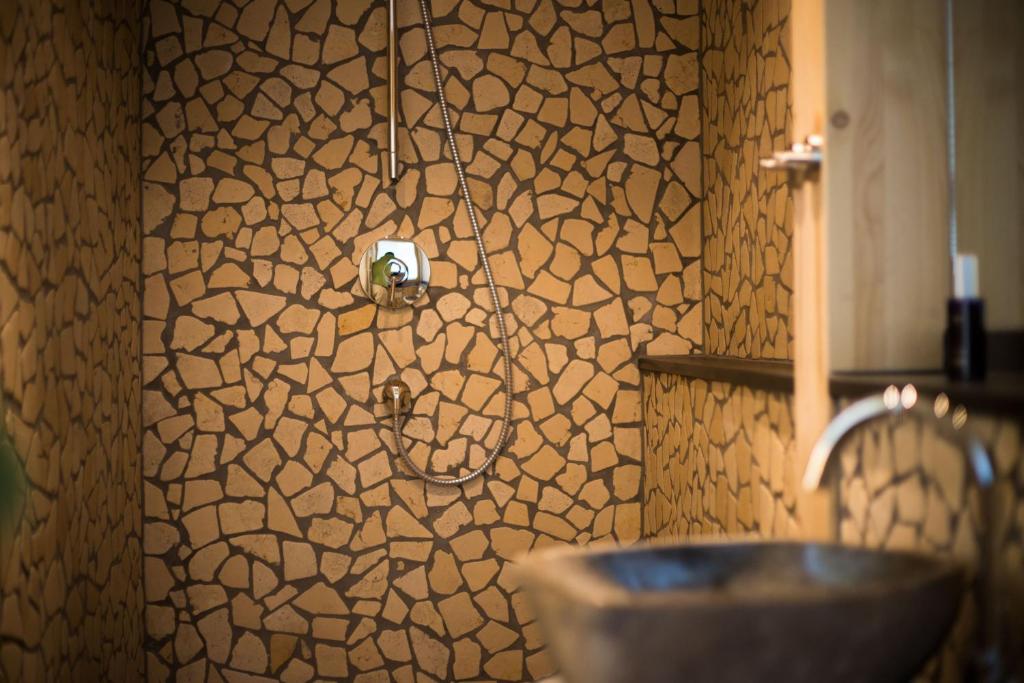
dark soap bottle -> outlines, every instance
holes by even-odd
[[[979,381],[985,379],[987,350],[986,337],[984,326],[984,303],[978,296],[978,282],[977,259],[973,254],[959,254],[954,271],[954,295],[947,303],[947,325],[944,341],[944,368],[949,379],[955,381]]]
[[[959,299],[953,298],[948,301],[947,313],[948,317],[944,348],[946,374],[951,381],[979,381],[985,379],[987,349],[983,318],[984,306],[980,299]]]

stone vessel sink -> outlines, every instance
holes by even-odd
[[[913,553],[875,551],[825,544],[745,542],[651,546],[602,550],[561,549],[531,554],[519,564],[519,577],[533,605],[554,658],[566,683],[779,681],[796,682],[906,682],[938,647],[956,616],[965,581],[962,570],[952,562]]]

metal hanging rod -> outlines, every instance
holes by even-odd
[[[397,128],[397,37],[396,0],[388,0],[388,156],[389,162],[388,177],[393,182],[397,181],[398,175]]]

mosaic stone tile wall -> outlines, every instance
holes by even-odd
[[[143,676],[142,505],[139,457],[141,433],[140,356],[140,69],[141,3],[125,0],[8,0],[0,4],[0,360],[4,420],[23,465],[27,492],[16,521],[3,520],[0,532],[0,677],[3,681],[135,681]]]
[[[767,537],[791,537],[797,533],[796,494],[800,474],[793,467],[794,446],[792,396],[730,384],[663,373],[644,373],[643,536],[681,539],[701,535],[753,535]]]
[[[789,0],[706,0],[701,4],[700,97],[703,184],[702,235],[703,353],[748,358],[789,358],[791,343],[788,321],[789,302],[792,291],[791,204],[783,176],[759,172],[758,159],[786,145],[789,120],[787,43]],[[786,534],[794,531],[795,481],[789,467],[793,446],[791,397],[727,384],[654,373],[644,374],[644,480],[642,496],[645,537],[729,533]]]
[[[793,291],[792,206],[784,174],[759,171],[758,160],[790,145],[790,124],[788,43],[790,39],[787,24],[790,0],[703,0],[701,12],[701,97],[704,194],[703,223],[704,353],[752,358],[791,359],[790,301]]]
[[[394,189],[381,185],[385,124],[385,3],[317,0],[151,0],[144,91],[144,451],[148,672],[152,680],[350,679],[360,681],[531,680],[551,672],[536,627],[511,577],[509,559],[531,548],[609,538],[628,542],[640,537],[640,382],[636,353],[686,353],[701,342],[700,182],[697,0],[619,0],[567,3],[548,0],[433,0],[437,36],[471,189],[484,217],[487,248],[508,309],[516,367],[513,441],[492,475],[456,491],[425,487],[398,464],[388,425],[374,395],[383,380],[397,373],[413,387],[415,416],[406,430],[415,457],[438,472],[480,462],[496,435],[502,399],[486,289],[445,146],[415,1],[400,2],[402,76],[400,151],[406,170]],[[431,297],[413,312],[381,313],[357,288],[355,261],[371,240],[391,234],[414,237],[434,260]]]
[[[878,423],[854,435],[840,455],[840,538],[843,542],[874,547],[917,550],[955,557],[974,565],[979,553],[981,522],[979,493],[965,459],[955,446],[918,422],[909,421],[895,424]],[[993,541],[999,576],[999,601],[1008,634],[1006,653],[1019,653],[1015,665],[1020,673],[1024,667],[1024,597],[1024,447],[1020,421],[973,415],[968,423],[990,448],[996,464],[997,482],[994,493],[994,518]],[[925,679],[959,682],[974,619],[973,604],[968,607],[943,653],[930,664]]]

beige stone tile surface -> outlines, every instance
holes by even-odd
[[[162,324],[172,299],[192,293],[172,286],[179,264],[191,259],[186,239],[168,262],[163,244],[146,243],[154,262],[151,292],[142,298],[140,193],[143,181],[140,142],[161,133],[140,134],[141,2],[116,0],[86,2],[12,1],[0,3],[0,369],[4,423],[22,467],[27,494],[17,500],[13,518],[0,519],[0,679],[7,681],[141,680],[144,671],[143,514],[142,467],[159,480],[161,471],[180,472],[185,441],[166,455],[157,432],[150,434],[140,454],[142,413],[172,419],[161,433],[175,431],[176,396],[141,393],[141,321],[144,309]],[[181,540],[178,525],[155,524],[146,540],[145,553],[170,552]],[[157,610],[145,616],[151,630],[167,633],[174,629],[174,610]],[[165,195],[156,193],[141,221],[148,224],[170,215]],[[172,182],[179,173],[170,159],[155,158],[150,177]],[[159,569],[150,572],[149,594],[162,594],[175,579]],[[169,131],[181,128],[181,112],[160,113],[150,125]],[[204,343],[204,330],[185,323],[178,340],[182,346]],[[193,647],[195,629],[181,631],[181,650]],[[163,516],[162,494],[151,509],[155,522]],[[189,503],[211,495],[211,491],[190,491]],[[160,362],[145,364],[146,374],[159,375]],[[218,596],[196,595],[209,610]],[[180,486],[172,495],[182,505]]]
[[[795,453],[791,396],[742,386],[660,373],[643,373],[644,438],[642,507],[644,536],[682,539],[703,536],[728,536],[793,537],[799,530],[795,499],[800,475],[792,470]]]
[[[377,397],[379,384],[396,373],[412,386],[415,400],[405,437],[415,461],[438,472],[457,473],[480,462],[496,438],[503,396],[491,308],[465,208],[456,192],[416,2],[400,2],[402,180],[390,188],[385,179],[385,6],[365,0],[253,0],[246,2],[150,2],[144,78],[145,394],[147,581],[149,678],[221,680],[344,678],[361,681],[536,680],[552,672],[536,627],[510,572],[510,560],[535,547],[600,540],[634,541],[640,537],[640,379],[633,360],[641,352],[688,352],[701,344],[700,175],[696,5],[655,0],[577,4],[537,0],[436,0],[431,3],[455,128],[512,337],[515,389],[511,442],[492,473],[456,491],[423,485],[401,464]],[[387,313],[368,305],[356,281],[356,261],[372,240],[389,235],[413,238],[432,256],[435,278],[429,296],[411,311]]]
[[[838,455],[842,475],[839,480],[839,536],[842,542],[873,547],[915,550],[954,557],[971,567],[978,565],[982,527],[979,492],[964,455],[955,446],[924,424],[909,422],[872,425],[854,436]],[[1024,594],[1021,589],[1024,572],[1024,448],[1019,420],[969,413],[966,426],[982,439],[995,459],[997,480],[993,494],[993,545],[999,592],[998,607],[1008,638],[1005,649],[1017,667],[1024,665],[1019,653],[1024,652],[1020,626],[1024,621]],[[926,680],[956,680],[971,650],[976,611],[976,595],[966,602],[961,615],[943,651],[929,663],[924,675]]]
[[[786,359],[793,357],[789,302],[793,293],[792,206],[784,174],[760,172],[758,161],[790,145],[789,55],[790,32],[788,26],[790,0],[758,0],[749,3],[732,0],[706,0],[701,8],[701,155],[703,163],[703,288],[704,352],[739,357]],[[682,153],[673,162],[685,163]]]

